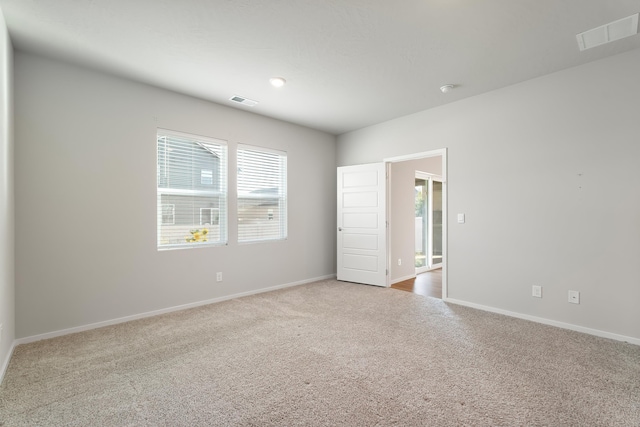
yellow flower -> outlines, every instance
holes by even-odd
[[[209,230],[205,228],[201,230],[199,229],[194,229],[190,230],[190,236],[186,236],[185,238],[186,242],[205,242],[207,241],[206,237],[209,231]]]

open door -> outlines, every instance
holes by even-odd
[[[339,167],[337,173],[337,280],[380,286],[387,286],[386,243],[386,175],[384,162],[355,166]]]

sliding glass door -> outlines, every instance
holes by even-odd
[[[442,179],[433,177],[430,181],[431,183],[431,208],[430,212],[431,238],[431,249],[430,253],[431,261],[431,268],[436,268],[441,267],[443,255],[442,242],[442,234],[443,230],[442,223]]]
[[[428,179],[417,177],[415,179],[415,266],[416,270],[423,269],[428,266],[427,258],[428,250],[428,233]]]
[[[441,267],[443,254],[442,245],[442,181],[441,177],[416,171],[415,180],[415,261],[416,274]]]

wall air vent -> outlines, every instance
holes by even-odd
[[[231,101],[242,104],[243,105],[251,107],[256,105],[259,103],[258,102],[241,96],[235,95],[230,98]]]
[[[576,36],[580,51],[605,44],[627,37],[638,34],[639,13],[581,33]]]

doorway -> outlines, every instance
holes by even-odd
[[[431,264],[440,257],[441,271],[441,295],[443,300],[447,299],[447,148],[385,159],[380,163],[339,167],[337,171],[337,276],[338,280],[389,287],[399,282],[416,278],[415,263],[415,227],[414,197],[415,171],[437,169],[434,175],[438,175],[441,195],[441,241],[431,253]],[[412,166],[428,160],[430,167],[425,168]],[[401,170],[399,176],[393,171],[397,164]],[[407,202],[393,200],[395,194]],[[402,174],[403,179],[395,179]],[[398,191],[393,187],[400,186]]]
[[[430,288],[437,281],[437,295],[446,301],[448,293],[447,266],[447,148],[430,151],[383,159],[387,166],[389,177],[387,188],[387,216],[389,223],[387,240],[388,244],[387,251],[389,271],[388,286],[395,288],[410,287],[409,291],[425,294],[418,290],[428,278]],[[423,205],[424,215],[416,215],[416,172],[424,172],[417,178],[425,180],[417,184],[424,186],[423,201],[429,205]],[[416,225],[418,221],[422,224],[422,231],[431,231],[427,234],[419,233],[422,249],[417,248]],[[416,267],[416,252],[420,252],[418,262]]]

